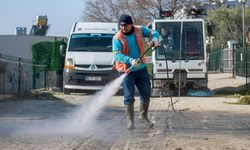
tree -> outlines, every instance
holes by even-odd
[[[189,3],[193,2],[193,0],[143,0],[101,0],[103,1],[97,0],[86,0],[85,11],[83,14],[83,19],[84,21],[88,21],[117,22],[119,18],[120,15],[124,13],[130,14],[134,20],[135,24],[142,24],[146,25],[149,22],[156,18],[159,18],[159,12],[161,9],[166,10],[172,10],[174,13],[179,10],[185,5]]]
[[[226,45],[226,42],[229,40],[234,40],[238,41],[239,39],[242,35],[242,12],[241,8],[237,7],[233,8],[219,8],[208,12],[208,17],[207,19],[214,25],[213,30],[214,28],[214,37],[215,37],[213,45],[214,45],[214,48],[221,48],[221,44]],[[245,31],[248,31],[250,26],[250,9],[248,8],[246,8],[245,19]]]

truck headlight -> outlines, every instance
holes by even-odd
[[[65,61],[65,63],[64,68],[67,69],[75,69],[74,63],[72,58],[67,58]]]

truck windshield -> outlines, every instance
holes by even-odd
[[[204,47],[203,30],[203,26],[202,21],[198,21],[186,22],[184,20],[183,24],[182,35],[181,32],[181,22],[156,22],[156,29],[160,34],[160,41],[162,45],[162,46],[157,49],[155,53],[156,53],[156,59],[159,60],[165,60],[165,58],[164,51],[166,54],[166,59],[170,60],[175,59],[180,60],[195,60],[204,59]]]
[[[70,42],[68,51],[77,52],[112,52],[112,42],[113,34],[73,34],[70,39]]]

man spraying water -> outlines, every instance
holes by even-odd
[[[127,129],[134,129],[134,103],[135,99],[134,97],[135,93],[135,89],[134,85],[136,85],[140,93],[140,113],[139,118],[142,123],[150,128],[154,128],[154,124],[149,120],[147,115],[150,101],[151,89],[150,80],[146,66],[146,59],[144,51],[144,45],[143,38],[150,38],[151,42],[151,47],[155,47],[158,45],[158,41],[159,35],[157,31],[153,31],[143,26],[137,26],[133,25],[132,17],[126,14],[120,15],[119,23],[120,29],[113,38],[113,49],[116,69],[122,74],[127,73],[127,75],[122,83],[124,91],[124,103],[126,108],[127,122]]]

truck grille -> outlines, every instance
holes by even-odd
[[[96,65],[96,67],[101,69],[102,68],[112,68],[113,65]],[[92,65],[75,65],[75,67],[84,68],[88,68]]]

